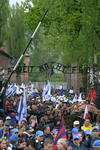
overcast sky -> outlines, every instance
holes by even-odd
[[[10,4],[12,7],[13,3],[15,5],[17,1],[20,5],[21,3],[21,1],[26,1],[24,0],[10,0]]]

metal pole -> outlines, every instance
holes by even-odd
[[[37,26],[30,39],[23,52],[15,65],[12,71],[4,85],[3,84],[2,88],[0,92],[0,96],[2,97],[2,95],[5,95],[5,91],[9,81],[11,77],[15,71],[19,64],[24,55],[32,41],[36,34],[38,30],[44,19],[47,14],[48,10],[46,10],[43,16]]]

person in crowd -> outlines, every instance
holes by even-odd
[[[38,123],[37,118],[37,116],[35,116],[31,115],[29,119],[29,126],[30,126],[34,129],[35,129]]]
[[[57,129],[53,129],[52,134],[53,138],[53,142],[55,140],[59,130]]]
[[[0,138],[0,150],[7,150],[7,142],[6,138]]]
[[[44,145],[43,150],[52,150],[53,142],[53,140],[49,138],[50,139],[46,138],[44,141]]]
[[[85,119],[85,121],[82,127],[80,128],[84,131],[88,130],[92,131],[92,124],[90,123],[90,119]]]
[[[49,125],[45,125],[44,128],[44,139],[49,138],[53,140],[53,137],[50,132],[50,126]]]
[[[26,124],[20,124],[19,129],[19,135],[21,136],[25,130],[26,128]]]
[[[11,127],[11,117],[9,116],[7,116],[5,120],[5,121],[9,123]]]
[[[34,129],[30,126],[27,126],[25,130],[21,135],[23,137],[28,141],[32,140],[34,136],[33,133]]]
[[[67,150],[67,143],[66,139],[60,138],[57,142],[57,149],[60,150]]]
[[[34,143],[35,150],[42,150],[43,149],[44,139],[44,132],[40,130],[36,131],[36,133]]]
[[[80,136],[78,134],[74,134],[73,137],[72,144],[70,145],[72,149],[73,150],[88,150],[81,142]]]
[[[95,140],[93,143],[92,148],[92,150],[100,150],[100,138],[99,140]]]
[[[17,137],[18,137],[19,132],[18,128],[14,128],[10,130],[10,135],[13,136],[13,135]]]
[[[72,135],[77,134],[78,134],[79,130],[78,128],[73,128],[72,131]]]
[[[67,129],[67,135],[68,145],[70,145],[72,141],[72,133],[71,129]]]
[[[77,120],[73,122],[73,127],[78,129],[79,132],[83,130],[80,129],[80,122]]]
[[[20,138],[18,141],[18,145],[17,150],[25,150],[25,149],[27,146],[27,144],[24,138]]]
[[[91,145],[92,145],[94,141],[100,139],[100,131],[98,126],[94,126],[92,132],[92,138]]]
[[[3,129],[0,130],[0,138],[4,137],[8,139],[9,139],[10,135],[10,123],[6,121],[4,124]]]
[[[10,110],[9,116],[11,117],[11,126],[12,126],[18,122],[16,118],[16,110]]]
[[[99,131],[100,131],[98,126],[93,126],[92,131],[92,137],[94,138],[98,138],[99,136]]]
[[[0,118],[0,130],[3,129],[3,123],[4,125],[3,121],[3,120],[4,119]]]
[[[84,144],[86,148],[90,149],[91,147],[92,136],[92,132],[90,130],[86,130],[84,133],[84,135],[83,144]]]
[[[17,136],[13,134],[13,135],[9,137],[8,150],[16,150],[18,145],[18,140],[19,140],[18,136]]]

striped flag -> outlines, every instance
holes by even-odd
[[[25,91],[24,90],[23,96],[21,96],[18,108],[16,119],[18,120],[18,124],[20,124],[22,120],[26,119],[27,115],[27,104],[26,99],[27,101],[27,95]]]
[[[59,94],[59,96],[62,96],[64,91],[63,86],[61,86]]]
[[[87,105],[86,105],[84,113],[84,119],[85,119],[89,118],[88,107]]]
[[[43,100],[47,100],[51,98],[51,85],[49,81],[48,80],[46,85],[44,85],[43,94],[42,92]]]
[[[5,94],[8,99],[9,97],[14,95],[16,93],[16,89],[17,89],[15,82],[14,84],[9,85],[7,89]]]
[[[75,95],[72,102],[73,102],[73,103],[78,101],[78,97],[76,93]]]
[[[66,135],[66,131],[64,123],[64,117],[62,115],[62,117],[59,130],[57,135],[53,144],[52,150],[56,150],[57,148],[57,141],[61,138],[67,139],[65,138],[67,138]]]
[[[78,98],[78,102],[81,102],[82,100],[82,93],[80,93]]]

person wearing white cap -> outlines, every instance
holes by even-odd
[[[78,120],[73,122],[73,126],[74,128],[78,128],[79,130],[80,122]]]
[[[11,125],[11,118],[12,117],[8,116],[6,117],[6,121],[10,123]]]
[[[79,132],[83,131],[80,129],[80,122],[77,120],[73,122],[73,128],[74,126],[73,130],[74,128],[79,130],[77,131]]]

